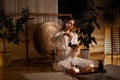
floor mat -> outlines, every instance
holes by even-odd
[[[69,75],[65,73],[61,72],[42,72],[38,73],[23,73],[23,76],[29,80],[74,80],[72,79],[74,78]]]

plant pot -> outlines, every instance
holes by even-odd
[[[87,49],[80,49],[81,57],[87,59],[89,58],[89,50]]]
[[[5,52],[0,52],[0,67],[9,67],[11,64],[11,53],[9,52],[3,53]]]

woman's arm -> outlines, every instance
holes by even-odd
[[[58,32],[57,32],[54,37],[56,38],[62,36],[63,36],[64,32],[62,31]]]

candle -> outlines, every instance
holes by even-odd
[[[91,66],[93,69],[94,65],[95,64],[90,64],[90,68]]]
[[[79,73],[79,69],[77,68],[74,69],[75,73]]]
[[[96,70],[93,69],[90,71],[94,72]]]

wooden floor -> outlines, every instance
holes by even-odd
[[[51,72],[53,70],[51,64],[50,63],[44,64],[46,63],[42,64],[36,64],[35,66],[26,64],[24,61],[17,61],[13,63],[12,64],[12,65],[8,67],[1,67],[0,70],[0,80],[28,80],[26,79],[21,75],[24,73],[30,73],[45,72]]]

